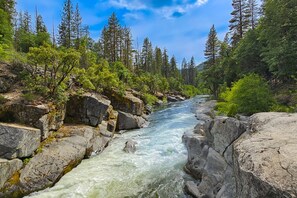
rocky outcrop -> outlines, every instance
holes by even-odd
[[[18,171],[22,168],[23,164],[21,160],[17,159],[9,160],[0,158],[0,189],[2,188],[5,182],[9,179]]]
[[[133,115],[141,116],[143,114],[144,110],[144,104],[142,100],[137,97],[135,97],[131,91],[127,91],[123,94],[120,93],[116,91],[105,91],[106,96],[111,100],[111,103],[114,108],[115,109],[124,112],[129,113]]]
[[[297,118],[297,114],[277,113],[260,113],[252,116],[250,120],[250,129],[248,133],[237,141],[234,145],[235,169],[235,174],[237,190],[237,194],[243,197],[248,197],[251,195],[254,197],[297,197]]]
[[[120,111],[119,110],[118,115],[117,130],[124,130],[135,129],[143,127],[146,123],[146,121],[143,117],[139,116],[137,116],[127,113]]]
[[[197,183],[190,181],[186,182],[186,191],[195,197],[206,197],[227,198],[231,197],[244,198],[297,197],[297,171],[295,171],[297,164],[296,155],[297,139],[297,114],[275,113],[264,113],[256,114],[249,119],[242,117],[239,119],[224,117],[214,117],[211,108],[211,103],[198,106],[197,115],[199,122],[192,133],[185,134],[183,138],[188,150],[188,161],[185,167],[186,171],[199,181]]]
[[[106,137],[105,134],[101,134],[100,128],[96,128],[82,125],[68,125],[62,127],[55,135],[54,137],[51,137],[51,141],[45,142],[40,148],[38,152],[20,172],[19,182],[14,186],[6,186],[4,193],[4,195],[8,195],[12,193],[12,191],[18,191],[22,195],[49,187],[56,183],[61,177],[81,162],[84,158],[88,157],[93,153],[100,153],[106,146],[112,137]]]
[[[8,124],[0,123],[0,158],[12,159],[15,158],[22,158],[31,156],[33,153],[39,146],[40,145],[41,133],[39,129],[31,128],[14,124]]]
[[[46,139],[52,131],[56,131],[63,125],[63,121],[65,116],[65,107],[58,107],[51,104],[47,104],[31,105],[19,102],[10,102],[0,107],[0,121],[5,122],[19,123],[23,124],[40,129],[41,131],[41,136],[42,140]]]
[[[127,153],[134,153],[136,150],[136,145],[137,143],[136,142],[132,140],[128,140],[125,144],[125,146],[123,150],[124,151]]]
[[[105,116],[110,105],[110,101],[105,98],[104,98],[98,94],[90,93],[86,93],[81,96],[77,95],[71,96],[68,102],[67,102],[65,123],[80,123],[88,125],[95,127],[99,125],[102,121]]]

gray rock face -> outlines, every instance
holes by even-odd
[[[250,122],[250,132],[237,141],[234,146],[234,153],[236,172],[236,183],[238,186],[238,195],[245,197],[297,197],[297,118],[297,114],[277,113],[261,113],[253,115]]]
[[[140,116],[136,116],[131,114],[119,111],[118,119],[117,124],[117,130],[125,130],[141,128],[146,123],[145,119]]]
[[[22,171],[20,176],[20,180],[21,186],[25,192],[30,192],[46,188],[51,186],[61,178],[64,174],[68,172],[78,164],[80,163],[83,158],[89,156],[93,152],[95,147],[99,147],[96,137],[100,135],[98,128],[94,128],[89,126],[78,125],[74,126],[66,126],[62,127],[59,131],[62,137],[59,139],[57,139],[43,147],[42,152],[33,157],[30,161]]]
[[[18,158],[28,157],[32,155],[35,150],[39,147],[41,139],[41,133],[39,129],[31,128],[13,124],[8,124],[0,123],[0,157],[3,158],[9,159]]]
[[[11,90],[12,86],[13,85],[15,84],[17,80],[17,76],[10,71],[11,70],[10,65],[0,63],[0,93],[5,93]]]
[[[199,123],[195,128],[194,133],[185,134],[183,138],[185,144],[188,150],[188,161],[185,169],[193,176],[201,181],[198,186],[192,182],[187,182],[185,187],[188,192],[195,197],[238,198],[262,198],[297,197],[297,162],[296,158],[297,152],[297,114],[275,113],[262,113],[253,115],[250,119],[244,119],[241,121],[233,118],[221,117],[215,117],[212,122],[209,120],[208,111],[201,111],[197,117],[201,119]]]
[[[129,113],[133,115],[141,116],[143,114],[144,110],[144,104],[142,100],[138,98],[133,95],[133,90],[132,92],[126,91],[124,95],[122,95],[118,92],[114,91],[106,91],[105,93],[111,101],[111,103],[114,108],[115,109],[120,111]]]
[[[246,131],[246,124],[234,118],[222,117],[216,117],[212,128],[210,132],[212,134],[213,138],[213,148],[222,155],[224,154],[226,150],[233,142],[235,140],[244,132]]]
[[[67,109],[66,114],[65,122],[68,123],[80,123],[85,124],[96,127],[97,126],[101,123],[103,119],[106,115],[110,104],[110,101],[97,94],[96,94],[87,93],[82,96],[77,96],[77,95],[70,97],[69,101],[68,101],[66,109]]]
[[[41,129],[42,138],[43,140],[47,138],[51,131],[57,130],[62,126],[65,115],[65,110],[63,107],[57,108],[54,106],[49,106],[48,104],[36,105],[28,105],[21,103],[15,103],[11,104],[5,105],[0,108],[1,115],[0,113],[0,120],[4,122],[15,122],[24,124],[33,127]]]
[[[0,157],[0,189],[2,188],[5,182],[13,176],[13,174],[14,174],[21,169],[23,164],[21,160],[17,159],[10,160],[2,159]]]
[[[44,148],[42,152],[33,157],[22,171],[20,177],[21,186],[23,186],[25,192],[31,192],[43,189],[52,186],[63,175],[74,167],[83,159],[85,155],[88,142],[84,137],[78,136],[74,136],[70,137],[64,138],[58,142],[54,142]]]
[[[132,140],[128,140],[125,144],[125,146],[123,150],[124,151],[128,153],[134,153],[136,150],[136,144],[138,143]]]

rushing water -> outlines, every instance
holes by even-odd
[[[160,197],[164,198],[185,197],[183,190],[184,180],[185,174],[183,170],[187,157],[187,152],[182,142],[182,136],[185,132],[193,129],[197,121],[194,115],[194,110],[197,103],[204,99],[197,97],[193,99],[168,105],[167,107],[152,114],[149,119],[150,123],[148,127],[142,129],[130,131],[113,140],[103,153],[90,159],[84,161],[69,173],[64,176],[54,187],[31,195],[31,197],[45,198],[74,198],[78,197],[97,198],[151,197],[153,198]],[[126,153],[122,151],[125,143],[129,138],[137,142],[137,151],[133,154]]]

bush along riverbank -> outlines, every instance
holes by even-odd
[[[5,69],[6,73],[5,78],[1,78],[1,92],[0,121],[0,197],[21,197],[35,191],[41,190],[52,186],[65,174],[80,163],[84,159],[88,158],[93,154],[100,154],[108,145],[116,132],[132,129],[140,128],[146,125],[147,115],[150,111],[147,105],[142,99],[143,95],[133,90],[128,90],[121,93],[115,90],[106,91],[102,94],[94,92],[73,93],[69,94],[67,102],[58,104],[44,100],[36,100],[30,102],[24,98],[22,87],[17,76],[10,70],[12,66],[6,65],[1,69]],[[182,96],[176,95],[164,95],[159,93],[156,97],[162,98],[167,97],[176,101],[185,99]],[[153,104],[159,104],[162,102],[157,102]],[[10,83],[12,86],[6,86]]]
[[[199,122],[193,132],[184,134],[183,140],[188,150],[188,159],[185,170],[197,180],[195,181],[186,181],[185,190],[194,197],[208,197],[227,198],[231,197],[242,198],[264,198],[297,197],[297,175],[296,168],[297,162],[296,157],[297,139],[297,114],[281,113],[276,113],[272,112],[255,114],[250,117],[240,117],[236,118],[216,116],[213,110],[215,104],[214,100],[201,105],[197,109],[196,115]]]

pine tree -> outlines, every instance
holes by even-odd
[[[162,64],[163,62],[162,67],[162,75],[167,78],[171,77],[170,76],[170,71],[169,58],[167,53],[167,49],[165,49],[163,50],[162,59]]]
[[[81,42],[80,40],[82,37],[82,17],[81,17],[78,4],[76,4],[76,7],[73,15],[72,28],[73,37],[74,41],[74,45],[76,49],[79,49],[80,43]]]
[[[171,60],[170,58],[170,77],[178,78],[179,73],[177,67],[177,62],[175,56],[172,56]]]
[[[230,25],[229,26],[232,37],[231,39],[232,41],[232,45],[234,46],[238,43],[240,39],[242,39],[244,35],[248,28],[249,22],[249,17],[251,16],[247,16],[247,9],[248,7],[247,0],[234,0],[232,1],[233,11],[231,12],[232,18],[230,21]]]
[[[245,17],[247,17],[248,24],[248,28],[252,29],[254,30],[258,23],[259,11],[258,5],[257,4],[257,0],[248,0],[247,5],[247,7],[245,11]]]
[[[71,0],[66,0],[64,4],[61,22],[59,26],[59,35],[58,42],[60,45],[61,46],[68,48],[69,48],[72,46],[73,30],[72,32],[73,25],[72,20],[73,22],[73,6]]]
[[[154,51],[154,64],[155,62],[154,69],[154,73],[159,74],[161,74],[162,70],[161,72],[163,63],[162,54],[162,50],[158,47],[156,47]]]
[[[148,38],[145,38],[144,40],[142,49],[141,54],[142,70],[147,72],[151,72],[152,70],[153,58],[153,54],[152,45]]]
[[[182,77],[185,84],[188,84],[189,82],[189,77],[188,64],[185,58],[183,58],[182,64],[181,69],[182,67]]]
[[[39,14],[37,14],[36,17],[36,27],[35,29],[36,33],[47,32],[47,29],[44,23],[42,16]]]
[[[216,60],[219,54],[219,46],[220,48],[218,37],[217,39],[217,34],[214,25],[213,25],[210,30],[206,44],[206,48],[204,52],[205,58],[207,59],[207,63],[209,66],[213,66],[216,62]]]
[[[108,21],[107,32],[105,33],[109,34],[105,36],[108,38],[107,44],[110,46],[108,46],[109,50],[108,60],[112,63],[118,61],[119,59],[119,54],[120,40],[121,29],[118,18],[117,17],[115,13],[112,13],[112,14]]]
[[[190,85],[194,85],[195,83],[195,78],[196,74],[195,69],[195,60],[193,56],[192,56],[190,61],[189,68],[189,73],[188,71],[189,75],[189,83]]]
[[[123,51],[123,64],[131,70],[132,70],[132,37],[131,32],[129,28],[124,28],[123,31],[123,40],[124,44]]]

